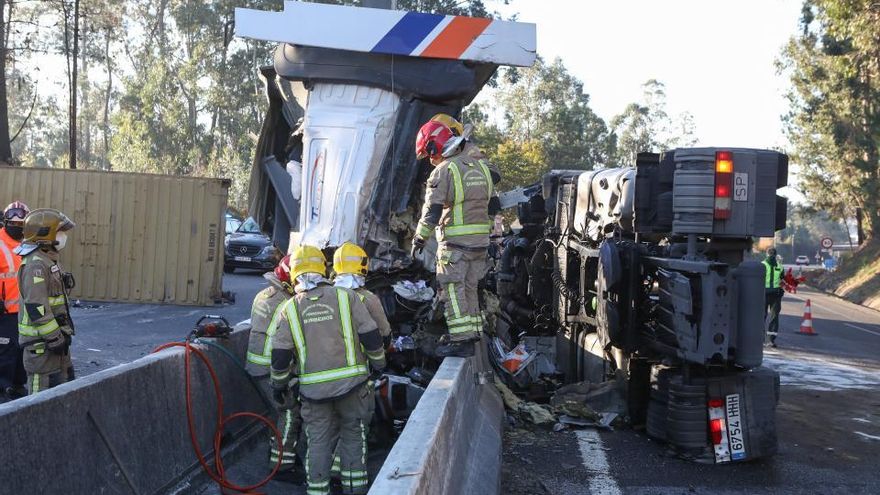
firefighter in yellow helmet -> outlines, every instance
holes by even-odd
[[[22,310],[19,311],[19,342],[24,354],[24,366],[27,373],[27,385],[30,395],[74,379],[74,372],[70,356],[70,345],[75,330],[69,314],[68,291],[74,287],[73,275],[64,272],[58,262],[60,252],[67,244],[67,233],[76,226],[68,217],[55,209],[38,209],[30,212],[25,219],[23,233],[23,242],[15,251],[23,258],[18,273]]]
[[[483,319],[478,300],[478,284],[486,273],[489,243],[495,217],[500,211],[500,203],[495,193],[494,182],[489,163],[471,150],[471,144],[438,119],[423,124],[416,137],[416,153],[418,158],[428,158],[434,169],[428,179],[423,209],[413,241],[413,256],[422,250],[428,239],[437,231],[439,243],[436,270],[441,299],[444,303],[445,316],[448,334],[435,352],[438,357],[453,356],[467,357],[474,354],[473,342],[478,339],[483,326]]]
[[[271,337],[277,330],[283,304],[293,295],[293,287],[290,275],[290,255],[286,255],[279,263],[273,271],[263,274],[269,285],[258,293],[254,299],[251,312],[251,329],[247,354],[247,370],[269,397],[272,393],[269,377],[271,360]],[[305,475],[296,468],[295,462],[298,453],[304,449],[297,449],[301,426],[300,402],[292,396],[288,402],[276,407],[278,429],[282,435],[282,444],[278,446],[274,435],[269,440],[269,466],[273,469],[281,455],[279,474],[291,481],[301,481]]]
[[[374,392],[369,382],[371,366],[375,373],[386,367],[381,337],[377,325],[356,293],[346,288],[331,286],[326,277],[326,260],[321,250],[312,246],[299,246],[291,256],[291,278],[295,281],[293,297],[284,303],[278,329],[271,338],[271,380],[274,400],[281,405],[287,403],[297,394],[301,400],[303,425],[307,440],[306,467],[309,495],[330,494],[330,473],[334,449],[340,454],[343,494],[365,494],[368,488],[366,432],[372,416]],[[293,377],[299,381],[291,387]]]
[[[386,347],[391,336],[391,327],[380,299],[373,293],[365,288],[366,278],[368,271],[369,258],[366,252],[359,246],[350,242],[346,242],[334,251],[333,264],[333,270],[335,274],[334,283],[335,287],[343,287],[354,291],[367,308],[371,316],[377,325]]]

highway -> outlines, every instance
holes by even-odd
[[[802,289],[795,295],[787,294],[784,300],[777,349],[765,352],[765,363],[780,371],[782,387],[777,416],[779,452],[775,458],[743,464],[719,466],[698,464],[672,457],[663,445],[650,439],[642,432],[630,430],[607,431],[584,430],[555,433],[544,430],[508,430],[505,440],[502,493],[509,494],[711,494],[786,494],[790,493],[841,494],[880,494],[880,473],[875,466],[880,454],[880,313],[810,289]],[[795,333],[800,327],[805,299],[810,299],[816,336],[806,336]]]

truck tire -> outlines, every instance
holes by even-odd
[[[669,381],[678,371],[677,369],[666,365],[659,364],[652,366],[650,380],[650,397],[648,405],[646,424],[646,430],[648,435],[653,438],[659,440],[666,440],[667,432],[668,396]]]

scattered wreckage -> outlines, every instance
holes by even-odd
[[[785,201],[775,191],[787,183],[787,156],[767,150],[699,148],[640,154],[634,166],[593,171],[553,170],[539,184],[502,195],[503,206],[517,206],[520,228],[493,251],[495,265],[485,280],[484,302],[493,335],[488,350],[499,374],[498,386],[509,408],[533,422],[574,425],[644,424],[649,435],[666,441],[683,456],[705,462],[741,461],[772,455],[776,450],[775,410],[778,399],[778,374],[763,366],[763,267],[744,258],[756,236],[771,236],[785,224]],[[348,240],[363,245],[373,261],[367,287],[379,295],[395,333],[389,360],[394,375],[381,393],[380,417],[399,429],[438,364],[432,350],[443,331],[442,315],[430,293],[434,246],[429,245],[419,260],[410,259],[409,250],[430,166],[416,159],[412,144],[419,125],[438,112],[457,116],[502,64],[527,65],[520,51],[534,53],[534,32],[513,44],[517,57],[478,56],[468,60],[418,57],[424,42],[405,51],[388,50],[380,41],[364,49],[288,38],[280,34],[288,24],[262,15],[237,18],[237,30],[252,38],[282,42],[274,52],[274,65],[261,69],[268,105],[251,172],[250,212],[283,251],[291,244],[306,243],[330,250]],[[285,14],[298,12],[341,8],[286,1]]]

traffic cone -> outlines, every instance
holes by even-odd
[[[810,299],[807,299],[805,303],[804,310],[803,320],[799,332],[795,332],[799,334],[815,336],[817,334],[813,329],[812,317],[811,312],[811,304]]]

